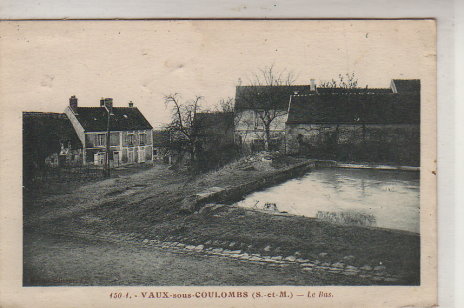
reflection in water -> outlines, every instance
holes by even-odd
[[[334,223],[347,225],[368,226],[376,226],[376,220],[375,216],[369,214],[365,214],[360,212],[350,211],[330,212],[322,211],[318,211],[316,217],[317,218],[326,221]]]
[[[381,170],[353,169],[344,169],[328,168],[313,171],[300,178],[293,179],[274,187],[248,195],[243,201],[237,202],[239,206],[264,209],[266,204],[274,204],[268,210],[284,212],[311,217],[315,217],[333,222],[345,224],[354,224],[404,230],[419,233],[419,172]]]

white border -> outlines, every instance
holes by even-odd
[[[46,2],[34,0],[3,0],[0,4],[0,19],[10,19],[97,18],[275,18],[410,18],[431,17],[437,19],[438,51],[438,204],[439,230],[439,299],[440,307],[464,307],[464,292],[459,293],[459,286],[463,287],[464,266],[459,264],[457,260],[464,260],[464,254],[461,243],[464,233],[463,221],[464,209],[456,205],[464,203],[464,197],[462,192],[463,180],[454,177],[460,172],[455,172],[454,165],[455,158],[464,157],[464,144],[458,140],[456,134],[464,129],[464,108],[455,102],[453,98],[464,100],[463,92],[458,93],[456,85],[464,83],[464,75],[455,67],[456,63],[463,70],[464,63],[454,56],[464,54],[464,45],[462,41],[464,34],[463,14],[464,10],[463,0],[443,0],[439,1],[427,0],[372,0],[368,1],[358,0],[343,1],[337,0],[304,0],[272,1],[266,0],[244,1],[206,0],[189,1],[173,0],[169,1],[163,0],[107,0],[93,1],[71,0],[50,0]],[[455,163],[459,170],[464,171],[464,165],[458,158]],[[456,28],[458,32],[454,32],[454,12],[461,15],[456,21]],[[460,222],[454,221],[461,216]]]

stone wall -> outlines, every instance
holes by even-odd
[[[288,124],[286,127],[286,152],[289,154],[296,154],[321,159],[332,159],[340,161],[360,161],[404,164],[416,166],[420,165],[420,126],[416,124],[324,124]]]
[[[280,170],[269,176],[257,179],[257,180],[230,187],[222,188],[215,190],[190,196],[183,200],[182,210],[188,212],[193,212],[200,209],[203,206],[208,203],[233,203],[241,200],[247,194],[273,186],[286,181],[287,180],[304,174],[315,167],[316,163],[313,161],[308,161]]]
[[[235,141],[242,149],[244,153],[249,153],[262,150],[264,149],[265,132],[262,123],[257,114],[254,110],[241,110],[236,112],[235,119]],[[277,117],[272,122],[270,127],[272,143],[271,148],[282,150],[284,147],[283,141],[285,133],[285,123],[287,119],[287,115],[285,111],[281,111]]]

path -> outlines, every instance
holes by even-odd
[[[111,243],[102,241],[88,241],[73,237],[32,234],[25,239],[25,253],[27,257],[24,270],[27,278],[25,285],[51,286],[58,285],[78,286],[93,285],[105,286],[116,285],[123,286],[138,285],[196,285],[200,286],[217,285],[295,285],[346,284],[348,277],[340,279],[339,275],[324,273],[313,273],[309,275],[293,268],[279,268],[219,258],[209,257],[199,254],[176,253],[164,250],[158,247],[146,247],[142,248],[136,245]]]

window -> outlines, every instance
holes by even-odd
[[[146,143],[146,133],[140,133],[139,135],[140,145],[145,145]]]
[[[96,138],[96,146],[104,146],[105,144],[106,135],[104,134],[98,134]]]
[[[262,125],[262,121],[261,117],[263,116],[263,112],[259,111],[255,111],[255,121],[254,126],[255,124],[255,129],[260,128]]]
[[[135,145],[136,141],[135,143],[136,139],[135,141],[135,135],[133,134],[128,134],[127,137],[127,143],[130,147],[131,146]]]

